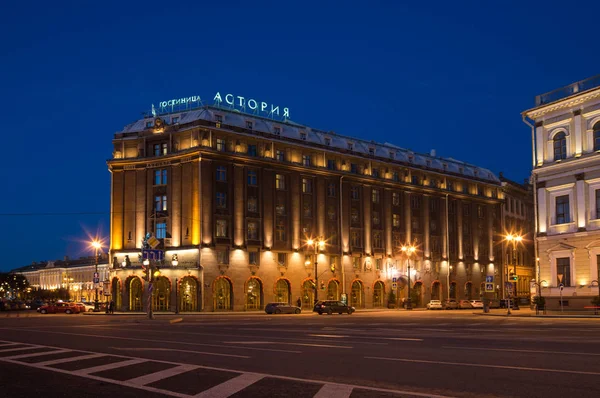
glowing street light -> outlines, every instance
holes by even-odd
[[[315,285],[314,304],[318,303],[318,251],[321,250],[321,251],[325,249],[326,241],[322,237],[318,237],[315,241],[311,238],[307,239],[306,245],[314,248],[315,258],[314,263]],[[310,261],[306,260],[305,265],[310,265]]]
[[[411,275],[410,256],[414,254],[416,251],[416,247],[413,245],[402,245],[401,250],[407,257],[408,282],[408,295],[406,309],[408,310],[412,310],[411,295],[410,296],[411,279]]]
[[[99,280],[98,271],[98,253],[102,246],[100,242],[101,241],[95,240],[91,242],[91,246],[95,249],[95,267],[94,280],[95,294],[94,307],[94,311],[97,312],[99,311],[98,290],[98,283],[95,281]]]
[[[507,299],[507,315],[511,315],[511,295],[508,283],[511,283],[509,279],[509,249],[508,244],[511,243],[513,256],[512,255],[513,262],[514,272],[516,276],[516,244],[522,242],[523,238],[521,235],[509,233],[505,236],[505,240],[507,243],[507,247],[506,268],[505,277],[506,275],[505,290],[505,296]]]

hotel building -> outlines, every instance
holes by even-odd
[[[591,305],[592,297],[598,295],[600,250],[600,76],[596,76],[536,97],[536,107],[523,112],[524,121],[531,125],[534,163],[533,177],[536,194],[537,218],[537,254],[539,258],[539,267],[536,288],[540,287],[548,308],[579,309]]]
[[[128,125],[113,136],[114,156],[107,162],[111,175],[111,289],[118,310],[142,310],[149,294],[142,272],[140,254],[143,237],[150,231],[159,239],[166,258],[159,263],[160,275],[153,285],[153,307],[155,311],[237,311],[262,310],[267,302],[300,302],[305,310],[312,310],[316,293],[319,299],[345,300],[357,308],[387,307],[390,290],[395,291],[397,301],[407,297],[409,276],[413,306],[424,307],[430,299],[478,299],[485,296],[485,276],[495,278],[487,297],[498,297],[501,284],[501,210],[504,196],[500,181],[491,171],[455,160],[412,152],[394,145],[362,140],[304,126],[287,120],[278,121],[220,106],[202,106],[192,109],[143,118]],[[321,249],[307,245],[307,240],[318,236],[327,241]],[[406,243],[417,245],[417,251],[408,258],[400,248]]]

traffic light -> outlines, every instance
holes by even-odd
[[[512,281],[518,281],[518,276],[515,274],[511,273],[510,276],[509,280]]]
[[[156,266],[153,273],[153,279],[157,279],[161,274],[160,270],[158,266]]]
[[[149,277],[149,271],[150,269],[149,265],[144,265],[142,262],[142,273],[145,281],[149,280],[148,275]]]

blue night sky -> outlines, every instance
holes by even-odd
[[[534,106],[534,96],[599,73],[600,57],[597,45],[598,2],[561,2],[485,1],[371,2],[269,2],[252,1],[200,2],[113,2],[65,1],[11,2],[4,5],[0,32],[0,108],[4,116],[1,124],[5,182],[0,199],[0,248],[2,252],[0,270],[7,270],[37,261],[92,255],[85,241],[97,231],[109,241],[110,177],[105,161],[111,157],[113,134],[162,100],[197,95],[210,101],[217,90],[289,107],[292,121],[354,137],[392,143],[421,153],[436,149],[438,156],[450,157],[493,170],[519,182],[528,177],[531,167],[531,130],[522,122],[520,112]]]

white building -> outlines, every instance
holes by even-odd
[[[532,287],[541,286],[548,308],[559,308],[562,300],[564,309],[580,309],[591,304],[592,297],[598,294],[600,251],[600,75],[536,97],[536,107],[522,113],[525,121],[531,120],[534,167],[533,176],[537,210],[537,235],[536,240],[539,265],[537,280],[532,283]]]

